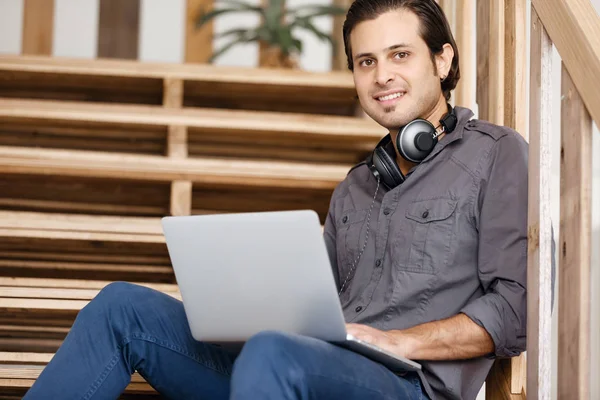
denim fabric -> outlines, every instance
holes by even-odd
[[[106,286],[80,313],[61,347],[25,397],[26,400],[43,399],[81,400],[116,399],[126,388],[134,371],[138,371],[164,398],[171,399],[393,399],[425,399],[418,376],[412,373],[401,377],[392,373],[381,365],[343,348],[312,338],[279,332],[262,332],[253,337],[245,344],[240,353],[235,353],[222,347],[198,342],[192,337],[181,302],[165,294],[140,286],[119,282]]]

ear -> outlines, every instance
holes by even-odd
[[[441,52],[435,56],[438,76],[439,76],[445,79],[448,75],[451,68],[454,55],[454,50],[450,44],[446,43],[443,47],[442,52]]]

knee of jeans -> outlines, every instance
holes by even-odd
[[[272,372],[277,374],[279,378],[282,378],[282,374],[287,374],[289,379],[301,373],[296,361],[299,357],[295,357],[300,349],[300,345],[292,335],[276,331],[265,331],[257,334],[250,338],[244,346],[241,353],[236,362],[240,368],[261,369],[263,373],[267,373]]]
[[[136,298],[141,298],[144,294],[148,289],[140,286],[124,282],[114,282],[105,286],[80,312],[77,318],[84,318],[87,316],[94,318],[108,317],[109,315],[114,316],[117,311],[121,312],[132,308]]]

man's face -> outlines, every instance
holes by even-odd
[[[353,76],[359,99],[364,111],[379,124],[390,130],[396,130],[416,118],[427,118],[439,102],[442,95],[440,80],[437,69],[431,59],[430,52],[425,42],[419,35],[419,20],[415,14],[406,10],[397,10],[385,13],[373,20],[364,21],[356,25],[350,36],[354,68]]]

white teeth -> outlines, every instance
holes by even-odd
[[[393,94],[381,97],[378,98],[379,101],[387,101],[401,97],[405,94],[403,93],[398,92]]]

